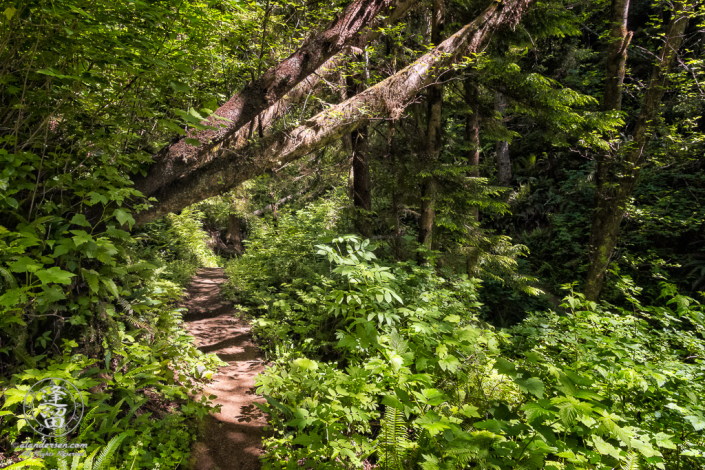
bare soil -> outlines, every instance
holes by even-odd
[[[213,403],[222,405],[221,412],[207,417],[202,424],[199,439],[192,450],[190,466],[193,470],[249,470],[260,469],[259,457],[262,451],[262,439],[267,418],[253,403],[265,401],[255,393],[254,378],[265,369],[260,351],[254,343],[250,334],[250,327],[244,319],[237,316],[231,304],[220,297],[220,285],[227,280],[221,268],[207,268],[199,271],[188,288],[184,306],[189,309],[184,318],[187,330],[193,335],[200,350],[204,352],[214,353],[229,365],[221,368],[203,392],[208,395],[217,395]]]

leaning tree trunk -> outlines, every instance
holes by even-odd
[[[442,117],[443,83],[435,83],[428,88],[428,101],[425,163],[425,171],[430,174],[422,180],[422,195],[421,214],[419,222],[419,229],[418,242],[431,250],[433,237],[433,228],[435,220],[435,208],[437,188],[437,182],[432,173],[433,169],[437,166],[442,146],[441,125]],[[444,0],[433,0],[431,27],[431,42],[435,45],[441,44],[445,9]]]
[[[379,35],[376,31],[385,21],[373,21],[383,10],[394,7],[387,21],[393,21],[406,12],[415,0],[355,0],[326,30],[308,39],[296,52],[252,82],[234,96],[203,123],[216,129],[192,130],[186,136],[191,143],[198,140],[198,145],[191,145],[183,138],[166,147],[156,154],[146,176],[135,178],[135,188],[147,195],[152,195],[184,174],[192,171],[205,163],[222,156],[234,142],[236,132],[282,98],[293,88],[346,46],[362,46],[373,36]],[[361,34],[369,26],[368,34]]]
[[[478,51],[496,29],[502,26],[516,25],[525,9],[532,0],[507,0],[503,3],[495,2],[472,22],[450,37],[437,47],[394,75],[338,105],[330,107],[296,128],[284,130],[265,137],[256,143],[248,143],[237,151],[225,152],[222,158],[215,159],[201,166],[186,177],[156,191],[153,195],[157,200],[149,210],[136,215],[137,223],[143,223],[153,220],[166,213],[178,211],[196,202],[221,194],[247,180],[272,169],[297,159],[317,149],[340,140],[345,135],[376,116],[397,119],[420,90],[434,82],[439,72],[450,65],[460,56]]]
[[[512,177],[511,172],[511,162],[509,152],[509,142],[505,140],[496,141],[495,155],[496,153],[496,161],[498,172],[498,181],[501,186],[510,186]],[[499,92],[495,92],[495,110],[499,115],[501,119],[504,114],[506,106],[506,100],[503,94]]]
[[[624,215],[626,206],[636,185],[639,174],[639,168],[643,165],[647,146],[659,115],[659,109],[665,90],[669,71],[674,62],[683,37],[694,0],[687,2],[676,2],[666,34],[665,41],[653,70],[651,78],[642,102],[641,111],[633,132],[633,139],[629,142],[624,142],[621,149],[613,155],[605,156],[598,163],[598,178],[596,190],[596,203],[591,230],[591,257],[584,289],[585,298],[594,302],[598,299],[604,283],[606,273],[618,239],[620,225]],[[626,18],[628,3],[615,0],[612,5],[619,10],[612,13],[613,27],[611,33],[612,45],[619,42],[622,46],[609,49],[617,56],[607,58],[621,62],[631,35],[626,32]],[[614,109],[621,103],[613,89],[605,92],[605,107],[610,106]],[[624,73],[624,65],[615,69],[622,77],[613,77],[605,86],[620,90]],[[618,27],[614,24],[624,25]]]

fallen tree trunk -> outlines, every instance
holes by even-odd
[[[349,46],[361,46],[380,34],[373,29],[384,25],[384,20],[372,21],[385,9],[395,7],[387,20],[394,21],[407,11],[416,0],[355,0],[326,30],[309,39],[293,54],[276,66],[269,69],[257,80],[252,82],[234,96],[203,123],[217,129],[191,130],[187,136],[166,147],[156,154],[146,176],[134,177],[135,187],[148,197],[181,176],[222,155],[222,149],[231,147],[242,135],[235,134],[244,126],[280,100],[298,84],[308,77],[331,58]],[[198,140],[200,144],[196,146],[187,143],[185,138]],[[367,27],[371,27],[367,34],[361,34]],[[223,120],[218,118],[230,120],[222,127]]]
[[[502,3],[495,2],[472,22],[450,37],[434,49],[398,73],[338,105],[327,109],[300,126],[279,132],[247,145],[235,152],[221,145],[223,157],[213,160],[197,169],[189,176],[162,188],[153,194],[158,200],[152,208],[137,215],[137,223],[145,223],[170,212],[176,212],[196,202],[221,194],[247,180],[277,166],[290,162],[339,139],[373,118],[389,117],[397,120],[407,105],[421,89],[435,82],[439,74],[460,56],[479,51],[481,46],[499,26],[516,25],[525,9],[532,0],[508,0]]]

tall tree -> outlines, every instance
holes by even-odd
[[[511,162],[509,152],[509,142],[506,140],[500,140],[496,142],[495,149],[496,161],[498,172],[498,181],[501,186],[510,186],[512,177],[511,166]],[[497,91],[495,93],[495,110],[499,117],[503,119],[506,107],[506,98],[501,92]]]
[[[435,83],[428,87],[427,130],[426,135],[425,164],[427,172],[431,173],[439,158],[442,146],[441,123],[442,117],[443,83]],[[435,220],[435,209],[437,186],[436,178],[431,174],[422,180],[422,201],[418,240],[423,245],[430,249],[432,244],[433,227]],[[433,0],[431,23],[431,41],[435,46],[441,43],[443,34],[445,9],[444,0]]]
[[[470,169],[469,176],[475,178],[480,176],[479,166],[480,162],[480,122],[479,91],[476,83],[467,78],[464,83],[465,101],[469,111],[466,117],[465,128],[465,137],[468,148],[467,153],[467,158]],[[479,247],[475,246],[469,246],[466,256],[466,268],[468,276],[471,276],[479,259],[480,251]],[[473,216],[475,222],[479,222],[479,208],[473,207]]]
[[[650,80],[642,100],[641,110],[633,131],[631,141],[623,142],[616,152],[598,156],[595,205],[590,236],[591,256],[583,293],[588,300],[597,300],[603,287],[606,273],[618,239],[620,225],[625,212],[625,207],[636,185],[641,166],[646,162],[647,148],[660,112],[660,105],[665,92],[670,69],[676,59],[691,12],[695,4],[694,0],[686,2],[675,2],[662,47],[652,71]],[[621,109],[622,84],[624,79],[627,49],[631,36],[626,27],[629,4],[628,0],[612,0],[610,43],[608,51],[607,70],[603,108],[617,110]]]
[[[369,164],[368,133],[368,125],[364,124],[350,133],[352,153],[352,167],[353,179],[352,190],[354,207],[359,211],[355,215],[355,224],[359,233],[365,237],[371,237],[371,226],[367,214],[371,209],[371,178]],[[357,74],[347,76],[347,91],[349,96],[355,95],[364,90],[369,77],[368,55],[366,51],[359,54],[358,64],[361,69]]]

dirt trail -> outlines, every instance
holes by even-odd
[[[188,288],[184,306],[189,309],[184,318],[187,330],[194,336],[200,351],[215,353],[229,365],[221,368],[211,384],[205,389],[205,393],[218,396],[214,403],[222,405],[221,413],[206,418],[198,441],[194,446],[191,457],[191,469],[196,470],[252,470],[261,468],[257,457],[261,454],[261,439],[266,421],[264,414],[252,403],[265,401],[254,393],[254,380],[257,374],[263,371],[264,365],[259,350],[252,341],[249,325],[242,319],[235,318],[233,306],[220,298],[220,285],[226,281],[222,268],[207,268],[199,271]]]

